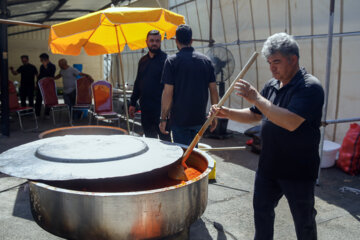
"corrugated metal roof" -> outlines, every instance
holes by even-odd
[[[81,16],[85,14],[109,7],[113,4],[116,5],[125,5],[135,1],[127,0],[60,0],[7,0],[8,16],[7,20],[12,20],[29,22],[47,24],[56,22],[60,22],[70,20]],[[10,31],[12,34],[16,34],[16,32]]]

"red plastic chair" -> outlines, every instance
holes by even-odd
[[[97,120],[97,126],[99,121],[99,120],[108,121],[108,122],[117,121],[120,128],[120,115],[117,113],[113,111],[112,92],[112,85],[108,82],[102,80],[96,82],[92,84],[92,88],[94,99],[94,115]]]
[[[84,76],[76,80],[76,102],[74,106],[72,107],[71,112],[70,122],[72,126],[73,112],[74,111],[80,111],[83,113],[84,111],[88,111],[88,113],[91,109],[92,103],[92,93],[91,86],[94,80],[88,77]],[[89,116],[89,125],[91,120]]]
[[[9,105],[10,113],[17,113],[19,119],[19,123],[22,130],[24,131],[22,120],[22,117],[28,115],[32,115],[34,116],[35,124],[35,128],[27,129],[28,130],[38,129],[38,125],[36,116],[35,111],[33,107],[21,107],[18,100],[16,89],[12,81],[9,81],[8,85],[9,87]]]
[[[54,125],[56,125],[55,116],[54,112],[58,112],[65,111],[68,113],[69,119],[69,123],[70,121],[70,115],[69,108],[67,104],[59,104],[57,95],[55,82],[53,78],[41,78],[38,83],[44,103],[45,107],[49,107],[51,109],[53,121]]]

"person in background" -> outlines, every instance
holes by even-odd
[[[46,77],[54,77],[56,69],[56,66],[52,63],[51,63],[49,59],[49,55],[45,53],[43,53],[39,56],[42,64],[40,67],[38,78],[36,85],[36,96],[35,111],[37,116],[40,116],[42,103],[42,97],[41,92],[38,85],[38,81],[43,78]],[[45,117],[49,119],[49,114],[50,110],[49,108],[45,108]]]
[[[159,129],[159,123],[161,108],[161,97],[163,88],[163,84],[161,82],[161,76],[163,69],[164,63],[168,55],[161,50],[161,35],[159,31],[155,30],[150,30],[147,35],[146,43],[149,50],[147,54],[142,57],[139,61],[137,75],[135,80],[133,92],[130,100],[131,100],[129,111],[130,117],[134,117],[137,101],[139,100],[141,112],[141,122],[144,133],[146,137],[155,138],[159,138],[166,141],[171,141],[170,135],[161,133]]]
[[[255,179],[253,202],[255,226],[255,240],[268,240],[273,239],[275,212],[274,210],[282,196],[286,196],[294,220],[297,239],[302,240],[317,240],[316,220],[315,222],[316,211],[314,207],[314,189],[320,161],[319,153],[320,127],[324,97],[324,91],[318,79],[299,67],[299,49],[298,44],[293,37],[285,33],[278,33],[269,37],[264,44],[262,54],[269,64],[273,78],[268,81],[260,94],[248,81],[240,80],[235,85],[236,93],[254,106],[244,109],[219,108],[213,106],[210,114],[214,114],[218,117],[225,118],[244,123],[256,122],[262,120],[262,127],[261,131],[262,147]]]
[[[27,106],[26,102],[26,98],[28,100],[30,108],[34,106],[34,96],[35,82],[35,78],[38,74],[38,72],[35,66],[29,63],[29,57],[26,55],[22,55],[21,58],[23,65],[21,66],[15,71],[13,67],[11,65],[10,69],[13,75],[21,74],[21,77],[19,93],[22,107],[26,107]]]
[[[56,80],[62,77],[63,81],[63,96],[65,104],[69,105],[69,107],[70,112],[73,105],[74,107],[76,100],[76,84],[77,76],[84,76],[89,78],[92,79],[90,75],[81,72],[75,68],[69,66],[66,59],[60,59],[58,62],[59,68],[60,66],[60,71],[58,75],[56,75],[54,79]]]
[[[179,52],[169,57],[165,62],[162,78],[164,84],[164,88],[162,96],[161,110],[160,129],[162,133],[167,134],[166,128],[167,120],[170,116],[171,128],[174,142],[189,145],[204,123],[206,119],[206,109],[210,90],[210,96],[211,104],[217,104],[219,99],[215,80],[215,72],[211,61],[207,56],[195,51],[192,46],[192,29],[187,25],[179,25],[176,31],[176,44]],[[214,119],[209,130],[212,131],[216,128],[217,119]]]

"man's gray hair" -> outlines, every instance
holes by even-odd
[[[278,52],[284,56],[288,56],[295,55],[299,58],[299,47],[293,36],[289,35],[286,33],[276,33],[269,37],[268,38],[265,42],[262,49],[262,55],[266,60],[270,56]]]

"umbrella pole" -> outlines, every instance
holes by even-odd
[[[127,104],[126,89],[124,77],[123,68],[121,53],[119,52],[118,54],[119,58],[119,62],[121,74],[121,79],[123,87],[123,92],[124,104],[124,108],[126,116],[126,121],[128,133],[130,134],[130,128],[129,121],[128,108]]]

